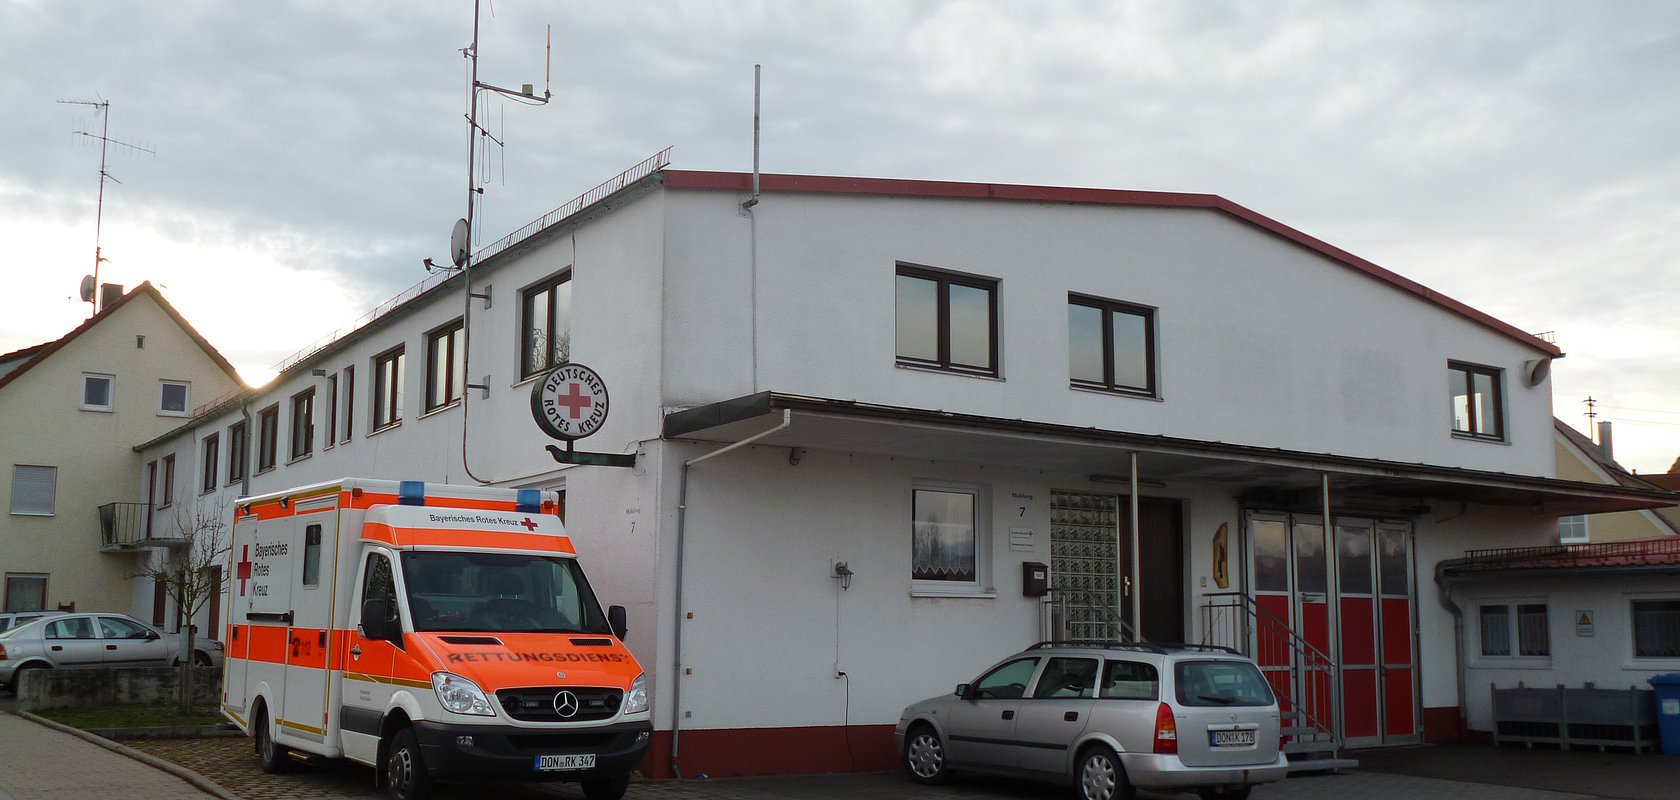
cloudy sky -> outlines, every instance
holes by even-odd
[[[749,170],[753,63],[764,64],[765,171],[1214,192],[1351,251],[1530,331],[1553,331],[1568,356],[1554,368],[1557,416],[1581,426],[1589,393],[1617,427],[1617,458],[1642,472],[1664,472],[1680,453],[1680,4],[1672,2],[1349,2],[972,2],[687,0],[678,2],[485,2],[480,79],[496,84],[543,83],[545,26],[553,26],[553,103],[541,109],[492,100],[486,122],[508,142],[493,158],[480,231],[497,238],[668,145],[676,168]],[[450,224],[465,211],[465,45],[472,39],[469,1],[198,3],[189,0],[0,0],[0,236],[10,257],[0,267],[0,353],[60,336],[88,313],[75,288],[92,263],[98,149],[76,131],[99,131],[96,112],[56,100],[110,100],[110,136],[157,152],[112,151],[104,221],[105,279],[131,285],[150,279],[254,382],[271,376],[270,366],[423,277],[422,257],[445,258]]]

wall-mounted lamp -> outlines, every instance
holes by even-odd
[[[848,566],[847,562],[837,562],[834,567],[834,576],[839,580],[842,590],[848,590],[854,573]]]

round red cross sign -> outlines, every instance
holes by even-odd
[[[539,428],[553,439],[572,440],[586,437],[597,431],[605,422],[608,412],[608,394],[604,381],[591,369],[581,364],[565,363],[554,368],[533,386],[531,398],[532,414]]]

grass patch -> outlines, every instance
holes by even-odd
[[[166,727],[209,726],[222,721],[218,712],[211,706],[196,707],[188,714],[181,714],[173,703],[165,706],[141,705],[115,705],[95,707],[45,709],[34,711],[37,715],[80,729]]]

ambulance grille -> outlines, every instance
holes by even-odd
[[[571,722],[594,721],[611,718],[617,714],[622,701],[623,691],[618,689],[591,687],[534,687],[499,690],[496,697],[508,715],[516,720],[534,722]],[[569,691],[576,698],[578,707],[576,713],[568,717],[561,716],[556,709],[556,696],[563,691]]]

